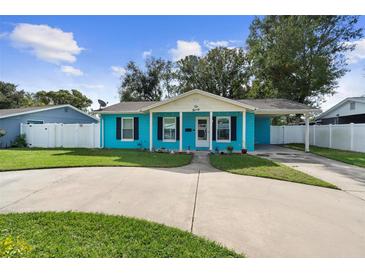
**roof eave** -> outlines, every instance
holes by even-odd
[[[100,120],[98,118],[88,114],[71,105],[67,104],[63,104],[63,105],[50,106],[50,107],[39,109],[28,111],[21,112],[17,113],[10,114],[8,115],[0,116],[0,119],[8,118],[23,115],[30,114],[44,111],[56,109],[64,107],[69,107],[75,110],[76,111],[81,113],[93,119],[97,122]]]
[[[297,114],[303,114],[316,113],[321,111],[318,109],[276,109],[278,110],[272,109],[257,109],[255,112],[255,114],[259,114],[274,115],[278,115]]]

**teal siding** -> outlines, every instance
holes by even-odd
[[[131,149],[144,148],[149,149],[149,114],[125,114],[111,115],[102,115],[104,127],[104,148],[124,148]],[[116,140],[116,117],[139,117],[139,140],[129,141]]]
[[[153,147],[154,149],[158,149],[162,148],[167,149],[178,150],[179,148],[179,140],[178,140],[174,142],[164,142],[163,140],[159,140],[157,139],[158,121],[158,117],[178,117],[180,113],[176,112],[172,112],[170,113],[153,113]],[[148,131],[147,136],[149,136],[149,132]]]
[[[187,113],[183,113],[183,150],[188,150],[188,149],[192,150],[196,150],[196,117],[209,117],[209,113],[207,112],[185,112]],[[199,148],[199,150],[209,150],[209,146],[205,148]],[[192,129],[191,130],[191,132],[187,132],[184,130],[188,128]]]
[[[255,144],[270,144],[270,127],[271,121],[270,117],[260,117],[256,116],[255,119]]]
[[[236,151],[241,151],[242,147],[242,128],[243,124],[242,119],[242,112],[215,112],[214,111],[213,116],[217,117],[218,116],[236,116],[237,118],[237,124],[236,137],[237,135],[236,141],[226,142],[213,141],[213,149],[214,151],[217,147],[221,152],[221,150],[225,151],[226,150],[228,146],[233,146],[235,152]]]
[[[149,114],[122,114],[114,115],[102,115],[101,124],[101,128],[104,128],[104,148],[149,148]],[[195,127],[196,117],[209,117],[209,112],[187,112],[183,114],[182,129],[181,129],[183,137],[183,150],[196,150],[196,129]],[[116,117],[139,117],[139,140],[131,141],[116,140]],[[214,112],[213,117],[222,116],[237,116],[236,141],[226,142],[213,141],[212,146],[213,150],[225,151],[228,146],[233,146],[234,151],[240,151],[242,148],[242,128],[243,124],[241,112]],[[179,112],[173,112],[169,113],[153,113],[153,148],[158,149],[162,148],[175,150],[179,150],[179,140],[172,142],[164,142],[161,140],[157,140],[157,131],[158,117],[179,117]],[[246,112],[246,143],[249,151],[254,151],[255,121],[255,117],[254,113]],[[210,147],[198,148],[204,150],[208,150]],[[192,130],[188,132],[184,130],[188,128]]]
[[[246,146],[248,151],[254,151],[255,135],[255,114],[250,112],[246,112]]]

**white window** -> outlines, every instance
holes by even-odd
[[[131,117],[127,117],[129,118],[122,118],[122,140],[127,141],[133,141],[134,139],[134,119]]]
[[[230,117],[217,117],[216,120],[216,140],[219,141],[226,142],[230,142],[231,136],[230,137],[231,128],[230,121]]]
[[[176,141],[176,117],[163,117],[163,141],[170,142]]]
[[[355,110],[355,102],[350,102],[350,110]]]

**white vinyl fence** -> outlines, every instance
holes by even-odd
[[[73,147],[96,148],[100,148],[100,133],[99,124],[67,124],[49,123],[44,124],[21,124],[21,134],[25,134],[27,142],[30,147],[43,147],[47,148],[56,147]]]
[[[346,150],[365,152],[365,124],[356,124],[350,123],[352,124],[324,125],[312,125],[309,132],[310,145]],[[299,125],[300,126],[271,126],[270,140],[270,144],[304,143],[305,126]]]

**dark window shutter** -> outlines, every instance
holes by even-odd
[[[180,117],[176,117],[176,140],[180,140]]]
[[[236,141],[237,139],[237,117],[235,116],[231,116],[231,141]]]
[[[216,117],[213,117],[213,126],[212,124],[213,128],[212,126],[213,130],[213,134],[212,139],[214,142],[216,139]]]
[[[139,119],[138,117],[134,117],[134,140],[139,140]]]
[[[157,138],[158,140],[162,140],[163,123],[163,117],[158,117],[158,125],[157,134]]]
[[[116,138],[117,140],[121,140],[121,119],[122,118],[118,117],[116,119]]]

